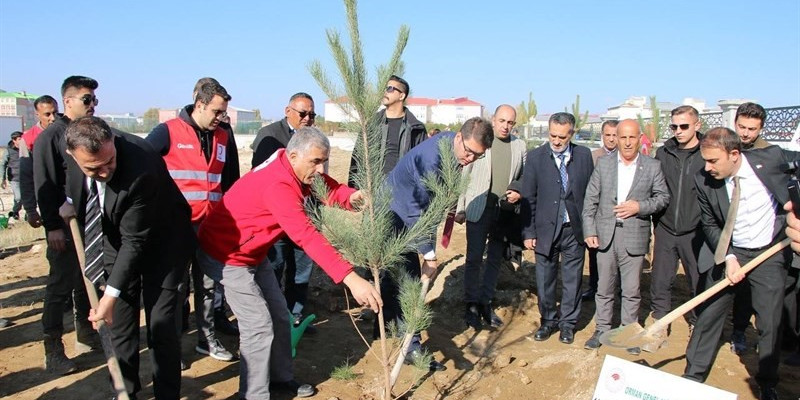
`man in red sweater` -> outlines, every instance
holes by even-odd
[[[362,201],[361,193],[337,182],[323,173],[323,165],[329,158],[330,146],[328,139],[317,128],[305,127],[296,131],[285,149],[278,150],[266,161],[245,175],[232,186],[201,224],[198,235],[201,248],[197,259],[207,275],[224,285],[228,302],[238,321],[240,332],[240,396],[249,399],[268,399],[270,389],[288,391],[298,397],[312,396],[316,390],[308,384],[301,385],[294,380],[291,355],[289,312],[275,275],[269,267],[267,252],[277,240],[287,236],[307,253],[335,282],[347,285],[356,301],[378,312],[382,307],[381,297],[371,284],[356,274],[352,267],[314,226],[304,210],[305,201],[311,197],[310,183],[319,175],[329,187],[328,204],[338,204],[347,209]]]

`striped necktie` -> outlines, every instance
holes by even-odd
[[[89,194],[86,208],[85,225],[84,229],[85,239],[85,264],[84,274],[89,280],[96,284],[103,276],[104,269],[102,260],[103,258],[103,245],[104,243],[102,225],[102,215],[99,195],[96,182],[91,179],[89,187]]]
[[[558,155],[560,162],[559,169],[562,189],[565,197],[567,192],[569,179],[566,169],[565,155],[563,152]],[[565,206],[563,220],[565,223],[567,220],[567,211]]]

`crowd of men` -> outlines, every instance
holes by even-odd
[[[302,321],[311,272],[316,264],[336,283],[345,283],[358,303],[383,314],[386,322],[402,320],[397,284],[389,273],[382,277],[380,294],[314,227],[304,209],[313,179],[322,179],[331,193],[324,202],[357,211],[364,199],[356,178],[361,166],[353,156],[348,183],[339,183],[326,174],[331,143],[314,125],[313,97],[302,91],[290,97],[283,119],[261,129],[254,142],[251,171],[240,177],[237,144],[226,114],[231,95],[213,78],[201,78],[179,116],[155,127],[145,139],[111,128],[95,114],[97,80],[71,75],[61,86],[63,114],[53,96],[42,96],[34,102],[39,123],[25,133],[14,132],[3,165],[2,187],[10,182],[16,199],[9,217],[18,218],[21,207],[30,226],[45,227],[50,268],[42,319],[46,370],[62,375],[78,368],[64,352],[62,315],[66,304],[74,308],[77,352],[94,351],[101,345],[91,323],[108,322],[129,397],[139,392],[139,309],[145,309],[147,342],[152,353],[154,394],[159,400],[180,398],[180,370],[189,368],[180,355],[180,335],[187,328],[189,276],[193,283],[198,352],[226,362],[237,358],[216,337],[217,332],[239,336],[240,398],[266,399],[277,390],[299,397],[313,396],[315,388],[294,379],[289,330]],[[387,82],[379,115],[384,173],[394,195],[391,206],[395,231],[411,228],[431,202],[422,177],[441,172],[440,144],[446,142],[469,182],[451,218],[466,225],[466,259],[464,267],[464,322],[473,329],[502,327],[493,302],[501,263],[516,257],[515,246],[533,251],[540,323],[532,338],[544,342],[557,332],[560,343],[572,344],[581,309],[594,300],[595,331],[583,346],[590,350],[601,347],[600,336],[612,329],[616,295],[621,292],[620,317],[622,326],[640,322],[642,268],[653,236],[649,321],[656,321],[672,310],[672,290],[680,261],[693,296],[723,278],[732,285],[686,316],[690,329],[685,377],[703,383],[711,370],[731,303],[733,307],[732,352],[748,352],[745,332],[754,313],[758,339],[759,368],[756,376],[762,399],[775,399],[781,344],[798,349],[798,268],[791,268],[793,255],[789,248],[774,255],[745,277],[740,267],[789,234],[794,251],[800,251],[800,222],[791,211],[784,164],[799,156],[770,145],[759,136],[767,116],[760,104],[744,103],[736,113],[736,131],[718,127],[703,134],[697,109],[685,105],[672,110],[669,128],[674,134],[651,157],[643,147],[642,127],[635,120],[607,121],[602,126],[602,147],[593,151],[573,142],[576,118],[565,112],[550,116],[547,141],[528,152],[525,141],[513,134],[517,114],[511,105],[498,106],[491,120],[470,118],[455,132],[428,133],[405,105],[411,86],[394,74]],[[434,277],[438,267],[434,237],[403,257],[403,269],[412,277]],[[90,307],[81,274],[93,282],[101,296],[98,306]],[[76,217],[86,247],[76,250],[67,221]],[[409,364],[424,354],[420,335],[415,335],[406,358]],[[665,327],[657,343],[643,350],[656,351],[672,333]],[[587,256],[590,273],[586,291],[582,291],[583,270]],[[237,319],[234,325],[225,315],[225,301]],[[87,255],[83,272],[78,265],[78,251]],[[435,360],[429,364],[432,372],[446,368]],[[798,353],[785,362],[800,365]]]

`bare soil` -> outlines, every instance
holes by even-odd
[[[583,344],[594,331],[592,303],[584,303],[574,344],[561,344],[555,337],[543,342],[534,342],[532,337],[539,324],[533,265],[527,261],[519,270],[502,266],[496,302],[505,325],[496,331],[466,329],[462,318],[463,268],[465,245],[463,226],[457,226],[450,247],[439,251],[439,259],[445,263],[428,297],[435,313],[433,325],[424,335],[426,347],[449,368],[432,374],[405,366],[396,393],[408,388],[407,399],[591,399],[604,356],[610,354],[680,376],[685,366],[685,349],[688,338],[687,325],[682,319],[675,323],[667,346],[656,352],[632,356],[622,350],[603,347],[594,351],[583,350]],[[0,315],[15,324],[0,331],[0,397],[12,399],[103,399],[111,397],[103,357],[99,352],[79,355],[75,359],[80,371],[68,376],[55,376],[42,371],[43,351],[40,320],[48,267],[44,254],[45,243],[40,240],[18,251],[3,252],[0,258]],[[381,382],[381,368],[354,329],[348,314],[359,315],[359,309],[347,309],[342,288],[334,286],[321,270],[313,274],[308,311],[317,313],[317,334],[305,336],[300,342],[295,363],[295,374],[299,380],[317,385],[316,399],[371,399],[373,391]],[[182,343],[184,357],[192,364],[183,374],[182,389],[183,399],[237,399],[239,364],[222,362],[194,353],[195,333],[193,322]],[[741,357],[730,352],[727,343],[720,342],[720,351],[706,384],[739,394],[740,399],[756,399],[754,375],[757,367],[757,355],[753,349]],[[780,366],[781,382],[777,389],[782,398],[797,398],[800,394],[800,367]],[[345,178],[350,153],[334,148],[331,157],[331,175],[340,180]],[[143,344],[141,374],[144,389],[138,398],[153,399],[148,352]],[[352,364],[357,377],[349,382],[331,379],[331,370],[345,363]],[[676,279],[674,301],[676,305],[688,299],[686,282],[681,271]],[[65,324],[70,328],[64,339],[68,355],[73,357],[75,335],[72,330],[71,314],[65,314]],[[372,321],[367,317],[355,322],[367,338],[371,336]],[[234,350],[238,348],[237,338],[220,335],[226,347]],[[642,318],[649,307],[648,293],[643,293]],[[756,343],[755,330],[750,328],[747,341]],[[10,206],[10,199],[6,190],[2,196],[6,209]],[[250,154],[242,152],[243,164],[249,163]],[[649,275],[645,274],[643,288],[649,288]],[[415,385],[412,380],[416,374],[422,377]],[[275,394],[276,400],[289,398]]]

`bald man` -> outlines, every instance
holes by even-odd
[[[514,107],[505,104],[497,107],[492,120],[494,138],[492,147],[486,151],[486,156],[465,167],[461,173],[469,177],[469,185],[465,192],[459,199],[456,216],[456,221],[463,224],[466,220],[467,251],[466,256],[464,297],[466,305],[465,322],[469,326],[479,330],[482,326],[481,319],[490,326],[495,328],[503,325],[503,321],[494,313],[491,304],[495,291],[500,263],[506,247],[507,227],[515,220],[517,215],[513,210],[518,208],[520,197],[519,184],[524,164],[526,143],[510,133],[517,119]],[[483,261],[483,255],[488,245],[487,258]],[[485,270],[481,279],[481,270],[482,265]]]

